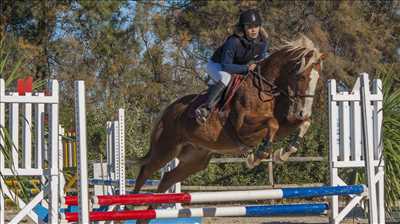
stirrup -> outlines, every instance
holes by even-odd
[[[207,108],[203,106],[202,108],[202,106],[198,108],[195,111],[195,116],[196,122],[200,124],[204,124],[207,120],[211,112]]]

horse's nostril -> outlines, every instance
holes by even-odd
[[[302,117],[303,117],[303,111],[300,111],[299,116]]]

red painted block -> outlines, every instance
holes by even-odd
[[[17,89],[18,95],[22,96],[25,95],[24,80],[22,79],[18,79],[17,82]]]
[[[156,214],[155,210],[135,210],[131,211],[126,211],[104,212],[90,212],[89,215],[89,220],[92,221],[112,221],[112,220],[116,221],[121,220],[142,219],[152,219],[156,218]],[[65,213],[65,219],[69,222],[78,222],[78,213],[74,212],[75,213]]]
[[[24,81],[24,89],[25,93],[28,92],[32,92],[32,84],[33,80],[32,76],[29,76],[25,78]]]
[[[143,194],[121,195],[111,195],[95,196],[93,199],[93,204],[101,206],[112,205],[139,205],[150,204],[157,203],[155,204],[166,203],[191,203],[191,198],[190,194],[186,193],[172,193],[170,194]]]

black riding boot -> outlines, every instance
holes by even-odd
[[[207,93],[208,97],[206,103],[202,106],[196,109],[196,120],[201,123],[204,123],[207,119],[211,111],[218,102],[222,93],[225,88],[225,85],[221,82],[216,83],[216,84],[209,87]]]

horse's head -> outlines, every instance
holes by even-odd
[[[325,54],[320,53],[319,49],[315,47],[314,43],[304,35],[302,35],[297,40],[286,43],[282,48],[273,54],[271,59],[276,68],[271,71],[276,71],[274,75],[275,83],[288,100],[288,111],[286,116],[289,121],[303,120],[307,120],[311,115],[313,99],[317,85],[322,69],[322,61],[326,58]]]

